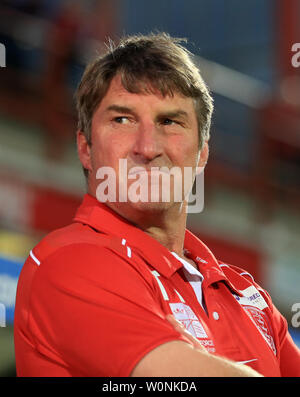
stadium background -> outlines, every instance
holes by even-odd
[[[72,96],[87,61],[103,48],[103,42],[108,36],[116,39],[123,34],[146,33],[157,30],[188,39],[188,48],[197,55],[200,68],[215,98],[215,110],[212,127],[210,157],[205,173],[205,204],[203,213],[189,215],[188,226],[206,242],[219,258],[248,270],[262,286],[269,291],[275,303],[286,317],[293,337],[299,345],[300,323],[292,320],[292,305],[300,301],[300,105],[300,69],[292,66],[292,44],[300,41],[300,1],[294,0],[190,0],[184,2],[180,0],[101,0],[70,1],[58,0],[2,0],[0,7],[0,41],[6,48],[6,66],[0,69],[0,307],[6,310],[2,314],[0,332],[0,376],[15,376],[13,338],[13,313],[17,279],[23,263],[31,248],[48,232],[70,222],[85,189],[83,177],[74,142],[76,122]]]

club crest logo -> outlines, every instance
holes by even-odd
[[[181,322],[184,326],[193,336],[197,338],[202,346],[205,347],[208,352],[213,353],[216,351],[214,346],[214,342],[209,338],[204,328],[193,311],[189,306],[182,302],[180,303],[171,303],[169,304],[173,314],[176,319]]]
[[[257,308],[250,306],[243,306],[248,315],[249,315],[270,347],[275,355],[277,353],[274,341],[273,333],[271,325],[267,316],[264,312]]]

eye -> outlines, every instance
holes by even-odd
[[[119,124],[125,124],[129,122],[129,119],[127,117],[123,116],[120,116],[116,117],[112,120]]]
[[[167,125],[171,125],[176,124],[178,123],[174,120],[167,118],[166,118],[162,120],[162,124]]]

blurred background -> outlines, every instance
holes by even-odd
[[[104,41],[109,37],[117,40],[123,34],[146,33],[157,30],[188,39],[188,49],[192,51],[215,100],[215,109],[211,134],[210,157],[205,173],[205,205],[202,214],[189,214],[188,225],[212,250],[218,258],[248,270],[262,286],[268,290],[274,302],[286,318],[294,340],[299,345],[300,324],[293,320],[292,304],[300,302],[300,78],[300,57],[291,50],[294,43],[300,43],[300,0],[188,0],[154,0],[150,2],[137,0],[0,0],[0,41],[5,47],[5,64],[0,66],[0,304],[6,309],[2,316],[0,331],[0,376],[15,376],[13,337],[13,316],[17,280],[24,261],[32,247],[50,230],[69,224],[85,190],[85,183],[75,146],[76,115],[74,109],[73,95],[86,63],[102,50]],[[294,55],[299,63],[291,62]]]

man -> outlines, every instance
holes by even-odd
[[[255,283],[250,275],[240,269],[218,262],[206,246],[186,229],[187,194],[191,189],[197,171],[205,166],[208,156],[209,129],[213,106],[211,96],[189,54],[178,41],[164,34],[125,38],[88,66],[77,91],[79,126],[77,136],[78,154],[87,179],[88,192],[71,225],[50,234],[32,250],[21,272],[17,293],[15,317],[15,345],[17,372],[19,376],[299,376],[300,353],[288,334],[286,321],[274,307],[268,294]],[[164,167],[181,175],[181,186],[172,173],[167,187],[157,179],[151,179]],[[156,192],[156,199],[136,199],[143,192]],[[109,179],[116,191],[108,194],[103,187]],[[142,179],[135,196],[129,195],[138,179]],[[192,170],[193,179],[185,178],[184,169]],[[169,201],[162,198],[166,190],[170,192]],[[114,178],[104,178],[104,171],[113,174]],[[174,196],[179,192],[183,193],[180,201]],[[126,163],[126,173],[122,168],[121,160]]]

